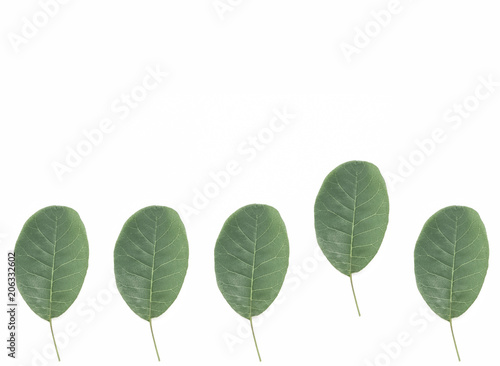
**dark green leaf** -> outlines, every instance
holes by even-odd
[[[115,275],[118,289],[123,298],[134,313],[151,324],[151,319],[158,317],[170,307],[177,297],[182,286],[187,271],[189,251],[186,230],[177,212],[167,207],[152,206],[140,210],[131,217],[125,224],[116,243],[114,254],[114,261]]]
[[[16,243],[15,252],[17,285],[22,296],[30,308],[38,315],[49,322],[64,313],[76,299],[83,284],[88,267],[89,249],[85,228],[77,212],[68,207],[53,206],[42,209],[31,216],[25,224]]]
[[[343,164],[336,168],[327,176],[318,194],[315,205],[315,226],[318,243],[323,252],[332,265],[339,271],[352,279],[352,274],[360,271],[365,268],[378,252],[385,234],[388,223],[389,211],[389,200],[385,182],[378,168],[371,163],[359,161],[352,161]]]
[[[254,204],[241,208],[228,218],[224,225],[216,243],[215,252],[215,269],[218,287],[229,304],[238,314],[252,322],[252,318],[264,312],[277,297],[284,281],[289,261],[289,244],[285,225],[278,211],[270,206]]]
[[[474,302],[478,296],[483,284],[488,269],[489,247],[485,227],[478,213],[471,208],[459,206],[452,206],[443,209],[434,214],[425,224],[419,237],[415,249],[415,272],[418,289],[427,303],[437,315],[451,323],[452,319],[461,316]]]

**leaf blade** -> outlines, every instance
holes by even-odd
[[[285,225],[277,210],[269,206],[263,205],[250,205],[242,208],[229,217],[225,223],[217,240],[214,252],[215,256],[215,269],[218,287],[228,303],[238,314],[247,319],[260,315],[269,307],[278,295],[284,281],[289,261],[289,243]]]
[[[389,200],[385,182],[377,167],[371,163],[359,161],[352,161],[343,164],[334,169],[326,178],[318,194],[315,204],[315,227],[318,244],[330,263],[339,271],[349,277],[365,268],[377,254],[383,240],[388,225],[389,215]]]
[[[445,320],[449,321],[462,315],[470,308],[477,298],[483,285],[487,273],[489,256],[489,246],[485,227],[478,213],[471,208],[460,206],[451,206],[443,209],[434,214],[425,224],[415,246],[414,259],[416,281],[419,291],[426,302],[437,315]]]
[[[20,234],[15,246],[17,284],[21,294],[30,308],[43,319],[49,321],[62,315],[75,301],[81,289],[88,269],[89,247],[85,228],[77,212],[70,208],[61,206],[51,206],[40,210],[30,217],[25,224]]]
[[[179,294],[184,281],[188,266],[189,250],[186,230],[177,212],[171,208],[159,206],[149,206],[138,211],[127,220],[119,236],[115,246],[114,257],[115,278],[119,292],[131,310],[144,320],[148,321],[161,315],[173,304]]]

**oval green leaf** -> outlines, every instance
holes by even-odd
[[[177,212],[171,208],[159,206],[151,206],[140,210],[130,217],[125,224],[117,241],[114,252],[114,267],[117,286],[121,295],[133,312],[143,319],[149,322],[158,360],[160,360],[153,333],[151,320],[161,315],[170,307],[177,297],[182,287],[188,266],[189,249],[185,227]]]
[[[318,244],[330,263],[339,271],[350,278],[352,288],[359,315],[359,309],[352,284],[352,274],[360,271],[367,266],[377,253],[383,240],[388,225],[389,215],[389,202],[386,184],[378,168],[371,163],[359,161],[352,161],[340,165],[327,176],[318,194],[315,205],[315,227]]]
[[[253,204],[240,209],[230,216],[225,223],[215,245],[215,269],[218,286],[222,294],[231,307],[240,315],[250,321],[253,333],[252,317],[257,316],[265,311],[277,297],[283,284],[289,263],[289,243],[285,225],[278,211],[268,205]],[[254,339],[257,351],[260,357],[254,333]]]
[[[30,308],[43,319],[49,321],[52,333],[52,319],[60,316],[74,303],[81,289],[88,268],[89,248],[85,227],[77,212],[70,208],[59,206],[51,206],[37,212],[27,220],[18,238],[15,249],[16,271],[17,285],[20,293]],[[59,358],[59,354],[54,340],[54,344]]]
[[[429,307],[440,317],[449,322],[453,333],[452,319],[460,316],[467,311],[477,298],[483,285],[488,268],[489,248],[485,227],[478,213],[471,208],[460,206],[452,206],[443,209],[434,214],[425,224],[416,244],[414,256],[415,272],[418,289]],[[460,359],[457,348],[457,354]]]

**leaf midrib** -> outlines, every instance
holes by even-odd
[[[355,177],[354,192],[353,219],[352,217],[351,240],[350,246],[349,261],[349,275],[352,275],[352,262],[353,252],[354,236],[355,222],[356,212],[357,202],[358,194],[357,196],[358,180],[358,174],[356,171]]]
[[[57,240],[58,222],[58,218],[56,214],[55,219],[55,225],[54,236],[53,243],[54,241],[53,250],[53,256],[51,272],[50,290],[49,295],[49,322],[52,318],[52,298],[53,290],[54,278],[55,266],[56,250]]]
[[[449,321],[451,321],[452,317],[453,294],[454,280],[455,269],[456,261],[457,246],[458,226],[458,220],[459,219],[455,218],[455,232],[454,245],[453,260],[451,277],[450,290],[450,306],[449,317]]]
[[[258,217],[259,216],[255,215],[255,221],[254,242],[254,250],[253,254],[252,271],[251,277],[250,292],[249,318],[251,319],[252,317],[252,313],[253,307],[252,309],[253,301],[253,293],[254,277],[255,265],[257,250],[256,246],[257,248],[258,221]]]
[[[155,215],[155,228],[154,232],[153,249],[153,256],[151,273],[150,294],[149,309],[148,320],[151,321],[152,305],[153,288],[154,278],[155,258],[156,253],[157,235],[158,218]]]

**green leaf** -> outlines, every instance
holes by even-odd
[[[119,292],[132,311],[145,320],[149,322],[158,360],[160,359],[153,332],[151,320],[161,315],[170,307],[177,297],[183,284],[188,266],[189,247],[185,227],[176,211],[167,207],[151,206],[142,209],[130,217],[125,224],[117,241],[114,252],[114,265],[116,281]]]
[[[389,215],[389,200],[385,182],[378,168],[371,163],[359,161],[352,161],[340,165],[327,176],[318,194],[315,205],[315,225],[318,244],[330,263],[339,271],[350,278],[352,288],[359,316],[360,314],[352,281],[352,274],[360,271],[367,266],[377,253],[383,240],[388,223]]]
[[[51,206],[37,212],[27,220],[18,238],[15,249],[16,271],[17,285],[20,293],[30,308],[43,319],[49,321],[53,337],[52,319],[60,316],[72,305],[81,290],[88,267],[89,249],[85,228],[77,212],[70,208],[59,206]],[[54,340],[54,344],[59,358],[59,354]]]
[[[453,332],[452,319],[463,315],[477,298],[484,282],[488,267],[489,247],[485,227],[478,213],[471,208],[459,206],[452,206],[443,209],[434,214],[425,224],[416,244],[414,256],[415,264],[415,272],[418,289],[426,302],[433,311],[444,320],[449,321],[458,357],[460,359]]]
[[[225,223],[215,245],[215,269],[218,286],[222,294],[231,307],[240,315],[250,321],[257,351],[260,359],[260,355],[253,330],[252,317],[257,316],[265,311],[277,297],[285,279],[289,261],[289,243],[285,225],[278,211],[270,206],[255,204],[238,209]]]

